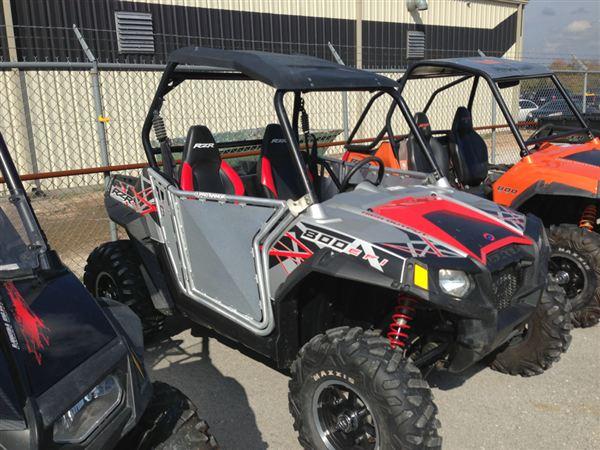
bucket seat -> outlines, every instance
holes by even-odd
[[[461,185],[473,187],[480,185],[488,176],[488,150],[484,140],[478,134],[473,127],[471,112],[465,107],[459,107],[456,112],[453,122],[452,129],[449,138],[451,159],[457,180]]]
[[[429,145],[432,151],[432,155],[444,177],[448,177],[450,162],[448,151],[433,135],[428,117],[425,113],[420,112],[415,114],[415,121],[418,126],[423,138]],[[415,136],[410,134],[407,145],[407,169],[427,173],[431,173],[433,168],[423,151],[419,146]]]
[[[268,124],[265,130],[262,142],[257,172],[259,181],[262,187],[263,193],[267,198],[272,198],[285,200],[290,199],[297,199],[303,196],[307,192],[301,180],[297,165],[290,154],[285,136],[281,125],[277,124]]]
[[[218,193],[232,195],[244,195],[244,185],[238,174],[222,159],[211,131],[203,124],[190,127],[187,135],[182,156],[182,165],[180,173],[180,186],[182,190]]]

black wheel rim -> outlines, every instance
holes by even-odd
[[[565,291],[566,296],[572,303],[575,308],[583,299],[583,294],[586,289],[588,281],[586,271],[581,261],[580,261],[575,257],[567,253],[557,252],[551,258],[551,262],[550,266],[551,272],[554,275],[562,271],[568,274],[568,280],[560,285]]]
[[[315,392],[313,399],[313,415],[319,435],[326,448],[330,450],[345,449],[379,449],[377,424],[369,406],[353,387],[346,383],[338,380],[327,380],[322,383]]]
[[[109,298],[113,300],[118,300],[118,292],[117,285],[113,278],[108,273],[102,272],[104,273],[99,274],[96,280],[96,284],[95,295],[99,297]]]

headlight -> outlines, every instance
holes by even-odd
[[[439,272],[439,285],[444,293],[457,297],[463,297],[469,292],[471,285],[470,277],[464,272],[459,270],[441,269]]]
[[[118,379],[115,375],[110,375],[99,384],[80,400],[54,424],[53,436],[55,442],[64,443],[79,443],[86,439],[114,409],[118,406],[121,401],[122,395],[122,389]]]

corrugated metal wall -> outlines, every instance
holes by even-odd
[[[164,62],[167,54],[173,49],[188,45],[273,51],[286,53],[299,52],[330,58],[327,43],[332,41],[347,64],[355,64],[357,51],[356,20],[362,19],[362,51],[364,67],[377,68],[403,67],[407,65],[405,43],[407,30],[425,31],[426,37],[426,57],[464,56],[474,54],[479,49],[494,55],[504,55],[517,40],[517,5],[494,1],[430,0],[428,11],[409,13],[403,0],[276,1],[235,0],[12,0],[17,44],[21,60],[85,60],[84,55],[71,29],[73,23],[83,31],[92,50],[101,61]],[[119,55],[117,48],[114,11],[143,11],[153,14],[156,53],[152,55]]]
[[[429,9],[418,13],[408,11],[404,1],[384,1],[366,2],[363,11],[363,68],[388,68],[405,67],[409,61],[406,57],[406,33],[412,30],[425,32],[426,41],[425,58],[441,58],[476,55],[479,49],[492,56],[503,56],[514,46],[517,36],[517,6],[504,3],[485,1],[439,1],[429,1]]]

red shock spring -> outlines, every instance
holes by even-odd
[[[414,315],[416,310],[414,306],[415,300],[411,297],[404,294],[400,294],[397,299],[397,303],[392,316],[392,321],[389,326],[389,332],[386,334],[392,348],[405,347],[409,338],[408,330],[411,328],[410,322],[414,319]]]
[[[595,227],[597,218],[597,208],[596,204],[590,204],[584,209],[579,223],[579,227],[584,228],[590,231],[593,231]]]

